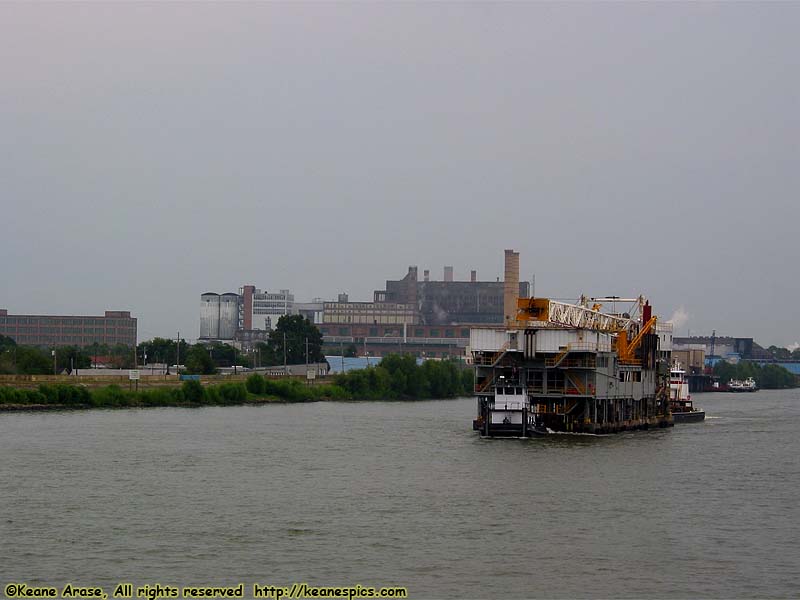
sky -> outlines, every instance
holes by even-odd
[[[458,280],[475,268],[481,281],[503,277],[503,249],[519,250],[523,280],[535,276],[537,296],[573,299],[581,295],[647,296],[662,317],[676,316],[677,333],[753,336],[759,344],[786,346],[800,341],[798,255],[800,161],[800,3],[247,3],[0,3],[0,7],[0,306],[13,314],[101,314],[105,310],[130,310],[139,320],[139,338],[199,335],[200,293],[235,291],[244,283],[271,290],[290,288],[298,302],[348,292],[351,300],[371,300],[372,292],[416,265],[441,280],[443,265],[453,265]]]

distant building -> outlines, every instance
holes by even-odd
[[[324,307],[325,303],[322,299],[316,298],[312,302],[300,303],[294,303],[294,309],[298,315],[300,315],[317,325],[322,324],[324,320]],[[339,295],[347,298],[347,294]]]
[[[399,352],[438,358],[464,355],[470,336],[470,327],[474,325],[498,325],[504,323],[504,313],[515,314],[517,297],[530,297],[529,282],[519,282],[519,254],[511,250],[505,250],[504,281],[478,281],[476,271],[472,270],[468,281],[455,281],[453,266],[444,266],[442,281],[432,281],[429,270],[423,271],[423,280],[419,280],[417,266],[411,266],[403,279],[386,281],[386,289],[374,291],[373,302],[349,302],[346,294],[340,295],[339,302],[324,302],[323,322],[320,326],[326,346],[331,350],[346,345],[355,344],[358,353],[379,356]]]
[[[323,320],[324,324],[348,324],[352,323],[371,324],[415,324],[419,322],[419,314],[414,305],[383,302],[324,302]]]
[[[374,301],[378,303],[388,303],[413,305],[419,313],[420,322],[427,325],[440,325],[466,323],[475,324],[503,324],[504,308],[504,282],[499,280],[495,281],[477,281],[477,271],[470,271],[470,281],[454,281],[453,268],[449,266],[444,268],[444,281],[431,281],[428,269],[424,273],[423,281],[418,281],[418,268],[412,265],[402,280],[387,280],[385,290],[374,291]],[[519,297],[530,297],[530,286],[527,281],[519,281],[518,286]]]
[[[105,311],[104,316],[72,316],[30,315],[9,315],[7,309],[0,309],[0,334],[11,338],[20,345],[48,347],[73,345],[82,347],[97,344],[112,346],[119,344],[134,347],[137,343],[137,318],[132,318],[129,311]]]
[[[238,328],[239,320],[239,310],[240,296],[234,293],[225,293],[221,295],[213,292],[207,292],[201,295],[200,328],[200,339],[207,340],[232,340]]]
[[[274,329],[278,320],[282,316],[294,314],[294,297],[287,288],[275,293],[270,293],[256,288],[251,285],[240,287],[239,329],[247,331],[252,330],[268,331]]]
[[[282,290],[278,293],[265,292],[251,285],[240,287],[239,293],[228,292],[220,295],[214,292],[207,292],[201,295],[200,318],[200,340],[215,340],[228,341],[239,340],[244,342],[261,341],[267,337],[263,334],[273,329],[281,316],[294,314],[294,297],[289,290]]]
[[[771,358],[770,353],[765,350],[751,338],[722,336],[703,336],[681,337],[675,336],[673,349],[678,351],[693,350],[702,350],[706,359],[711,360],[718,358],[729,359],[766,359]]]
[[[470,326],[436,326],[413,324],[339,324],[325,323],[319,327],[323,335],[323,344],[330,350],[354,344],[359,355],[382,356],[394,353],[408,353],[429,358],[438,358],[463,356],[469,341]]]

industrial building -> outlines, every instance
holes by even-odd
[[[328,347],[355,344],[360,354],[379,356],[398,351],[437,357],[464,355],[469,341],[469,325],[502,324],[506,316],[503,303],[530,296],[530,283],[519,281],[519,254],[508,249],[505,254],[504,280],[479,281],[475,270],[471,270],[468,281],[456,281],[453,266],[444,266],[443,281],[433,281],[428,269],[420,282],[417,267],[412,265],[403,279],[386,281],[386,289],[375,291],[371,302],[351,302],[346,293],[339,294],[337,301],[319,299],[306,303],[295,303],[293,295],[287,290],[271,293],[260,290],[251,285],[241,287],[238,294],[228,293],[220,295],[209,291],[201,296],[201,316],[200,339],[234,341],[246,346],[265,340],[282,315],[300,314],[319,327]]]
[[[403,279],[386,281],[386,289],[374,291],[373,302],[349,302],[346,295],[341,295],[338,302],[324,302],[323,320],[320,326],[326,345],[331,346],[355,344],[359,354],[377,356],[400,352],[438,358],[465,355],[471,325],[502,324],[506,315],[505,304],[513,307],[511,315],[515,314],[517,297],[528,297],[530,289],[528,282],[519,282],[519,254],[510,249],[505,251],[504,281],[478,281],[477,272],[472,270],[468,281],[455,281],[453,266],[444,266],[442,281],[432,281],[429,270],[424,270],[422,282],[418,276],[418,267],[412,265]]]
[[[255,330],[268,331],[272,330],[281,316],[294,314],[294,297],[288,289],[283,289],[276,293],[271,293],[258,289],[251,285],[241,287],[239,292],[240,298],[238,328],[247,331]]]
[[[129,311],[105,311],[104,316],[93,316],[17,315],[10,315],[6,309],[0,309],[0,334],[12,338],[19,345],[47,347],[54,347],[72,345],[82,347],[96,344],[112,346],[120,344],[133,347],[137,344],[137,319],[132,317]]]
[[[309,302],[300,303],[295,301],[294,305],[294,309],[296,313],[304,317],[316,325],[322,324],[324,321],[324,309],[325,301],[320,298],[316,298]],[[346,300],[347,295],[343,295]]]
[[[722,359],[734,362],[740,359],[749,359],[762,360],[772,358],[771,354],[754,341],[753,338],[722,336],[708,336],[674,337],[674,349],[678,351],[703,350],[705,360],[711,364],[716,360]]]
[[[225,293],[221,295],[213,292],[207,292],[201,295],[200,328],[200,340],[232,340],[239,327],[239,308],[240,296],[234,293]]]
[[[419,314],[414,305],[385,302],[325,302],[323,306],[323,324],[347,324],[354,323],[358,324],[391,325],[403,324],[412,325],[419,323]]]
[[[214,340],[251,342],[264,340],[268,332],[274,328],[281,316],[294,314],[294,297],[289,290],[280,290],[277,294],[263,291],[251,285],[240,287],[238,294],[231,292],[220,294],[213,292],[207,292],[201,295],[200,320],[200,340]]]
[[[517,275],[516,283],[509,281],[507,276],[501,281],[478,281],[476,270],[471,270],[469,281],[454,281],[452,266],[444,266],[443,281],[431,281],[429,269],[424,271],[422,282],[418,278],[418,268],[412,265],[403,279],[386,281],[386,290],[375,290],[374,297],[375,303],[388,303],[409,305],[414,306],[419,313],[419,322],[428,325],[441,325],[465,323],[476,324],[500,324],[504,322],[504,299],[507,285],[512,286],[510,290],[514,297],[530,297],[530,284],[526,281],[520,282]],[[506,269],[519,273],[519,254],[510,250],[506,250]]]

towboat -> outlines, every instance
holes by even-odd
[[[705,418],[705,411],[694,407],[690,396],[688,392],[688,383],[685,377],[685,372],[680,363],[676,361],[673,364],[670,371],[670,409],[675,423],[694,422],[703,421]]]

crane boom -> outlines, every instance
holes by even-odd
[[[518,303],[518,321],[537,321],[569,327],[609,332],[628,331],[636,322],[629,318],[602,313],[587,307],[560,302],[544,298],[519,298]]]
[[[657,323],[657,317],[653,316],[641,329],[637,335],[629,342],[627,336],[627,332],[622,332],[617,336],[616,345],[620,362],[633,362],[637,359],[633,358],[636,350],[644,338],[644,336],[654,329]]]

